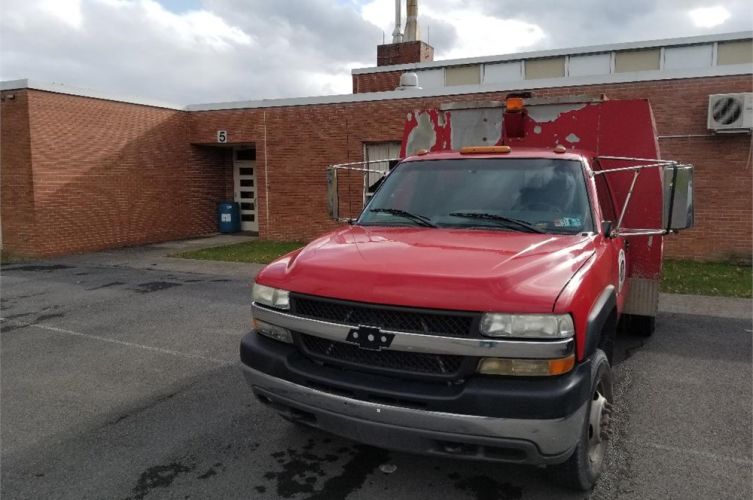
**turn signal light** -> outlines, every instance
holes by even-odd
[[[292,333],[288,329],[274,325],[255,319],[253,319],[253,323],[254,329],[257,333],[278,341],[291,344],[293,343]]]
[[[520,359],[498,358],[484,358],[480,360],[477,370],[478,373],[492,375],[521,376],[553,376],[567,373],[573,369],[575,362],[575,356],[572,354],[566,357],[555,359]]]
[[[504,154],[512,152],[510,146],[503,145],[501,146],[469,146],[461,148],[460,153],[463,154]]]

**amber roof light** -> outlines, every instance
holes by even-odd
[[[506,107],[506,111],[511,112],[515,112],[523,110],[524,106],[524,99],[521,97],[508,97],[505,101]]]
[[[469,146],[461,148],[460,154],[504,154],[512,152],[510,146],[503,145],[501,146]]]

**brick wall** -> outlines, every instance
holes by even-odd
[[[214,207],[218,201],[228,196],[226,173],[229,169],[223,157],[224,152],[191,146],[188,140],[188,114],[178,111],[46,92],[28,91],[28,120],[31,133],[31,153],[23,168],[31,172],[33,196],[33,245],[25,243],[22,234],[11,223],[19,210],[13,203],[3,205],[3,245],[7,250],[40,255],[64,254],[175,239],[213,232],[216,227]],[[11,140],[3,143],[3,155],[16,156],[23,148],[23,142]],[[3,131],[17,129],[3,120]]]
[[[401,140],[404,116],[410,110],[434,107],[443,102],[503,98],[504,92],[476,95],[295,107],[201,112],[195,115],[191,135],[192,142],[212,142],[217,129],[229,129],[231,138],[239,142],[256,142],[259,177],[260,235],[266,239],[308,240],[337,225],[327,218],[325,170],[328,164],[363,160],[363,143]],[[750,77],[718,77],[708,78],[547,89],[534,93],[541,96],[584,94],[596,96],[605,93],[612,98],[648,98],[653,106],[659,135],[692,135],[692,137],[659,139],[664,157],[694,163],[696,167],[697,228],[666,239],[666,254],[672,257],[711,259],[734,257],[751,258],[751,168],[748,162],[750,135],[711,136],[706,129],[706,105],[709,94],[751,91]],[[260,142],[266,132],[268,139],[266,149]]]
[[[36,233],[34,229],[34,190],[31,166],[31,141],[28,110],[29,102],[28,91],[3,91],[0,103],[0,163],[0,221],[2,232],[2,244],[4,250],[10,250],[23,254],[32,252],[35,247]]]
[[[353,93],[361,93],[378,92],[395,90],[399,85],[400,81],[400,77],[403,72],[399,71],[391,71],[389,72],[384,72],[352,75],[353,83]]]
[[[185,112],[37,91],[17,91],[13,100],[4,99],[0,108],[1,132],[2,231],[5,250],[46,255],[78,252],[195,236],[216,231],[215,203],[233,196],[231,150],[216,147],[216,130],[228,130],[231,146],[255,144],[257,151],[257,214],[262,238],[280,240],[309,240],[338,225],[328,218],[325,170],[329,164],[362,160],[364,142],[400,141],[407,111],[434,107],[443,102],[502,98],[505,92],[446,97],[255,109]],[[540,90],[535,95],[606,94],[612,98],[648,98],[652,104],[660,137],[660,143],[664,157],[695,163],[697,228],[666,239],[668,256],[700,259],[751,258],[751,194],[750,135],[709,135],[705,127],[708,94],[752,91],[750,77],[717,77]]]

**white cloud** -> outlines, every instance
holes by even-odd
[[[485,15],[480,12],[467,11],[461,8],[448,10],[442,18],[454,26],[457,32],[465,34],[454,47],[439,49],[439,56],[447,58],[456,58],[491,55],[516,52],[530,47],[542,41],[545,37],[545,33],[538,25],[515,19],[502,19]]]
[[[44,14],[52,16],[72,28],[79,29],[83,23],[83,17],[81,9],[81,0],[44,0],[39,6],[40,11]]]
[[[542,41],[546,36],[542,28],[535,24],[511,17],[500,17],[490,16],[477,6],[469,5],[468,0],[436,0],[422,3],[419,18],[422,39],[431,41],[431,27],[439,22],[450,27],[459,34],[452,47],[436,46],[436,57],[445,59],[480,56],[516,52],[530,47]],[[389,39],[394,28],[394,0],[371,0],[362,7],[361,12],[363,18],[381,28]],[[403,12],[403,27],[405,22],[405,12]]]
[[[730,18],[731,14],[724,6],[714,6],[710,7],[697,8],[690,11],[689,15],[696,26],[704,28],[711,28],[722,24]]]
[[[3,0],[0,21],[0,80],[27,78],[57,82],[124,95],[131,95],[180,104],[345,93],[351,90],[350,68],[375,65],[377,44],[384,38],[390,41],[394,19],[394,0],[194,0],[188,3],[171,0]],[[752,29],[753,5],[749,0],[725,0],[722,7],[712,7],[717,0],[632,0],[628,3],[585,0],[564,5],[560,0],[525,2],[518,0],[421,0],[420,15],[423,36],[435,47],[437,59],[508,53],[519,51],[662,38],[707,33],[712,20],[727,31]]]
[[[184,47],[199,50],[207,46],[217,50],[226,50],[231,49],[233,45],[250,45],[252,41],[251,37],[238,27],[229,25],[221,18],[206,10],[199,10],[178,14],[168,11],[160,4],[152,0],[142,0],[137,8],[143,10],[143,15],[148,23],[152,24],[154,28],[165,30],[165,35]]]

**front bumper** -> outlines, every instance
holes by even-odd
[[[586,402],[573,414],[565,418],[545,420],[529,419],[494,418],[420,410],[358,400],[328,393],[273,377],[244,365],[244,375],[257,398],[291,420],[298,421],[334,434],[375,446],[408,452],[540,465],[559,463],[567,459],[576,445],[586,413]]]
[[[583,363],[570,374],[555,378],[514,380],[480,376],[454,387],[445,384],[398,380],[319,365],[307,359],[292,345],[283,344],[250,332],[242,341],[241,354],[245,377],[259,400],[291,419],[361,442],[390,449],[427,454],[544,465],[562,462],[570,456],[578,441],[587,409],[588,384],[590,380],[590,363]]]

